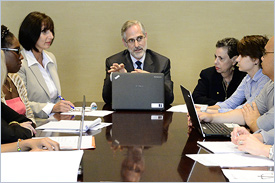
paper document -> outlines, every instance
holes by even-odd
[[[58,121],[51,121],[47,123],[36,128],[36,129],[41,130],[68,130],[79,131],[80,127],[80,120],[62,120]],[[100,124],[101,122],[101,118],[97,118],[96,120],[90,121],[84,121],[83,128],[83,132],[85,132],[89,130],[91,128],[95,126]]]
[[[110,114],[114,112],[115,111],[99,110],[94,110],[92,111],[90,107],[86,107],[85,110],[85,116],[92,116],[103,117]],[[82,111],[82,107],[75,107],[75,110],[73,110],[68,112],[60,113],[63,115],[69,115],[80,116]]]
[[[225,142],[221,141],[216,142],[214,141],[207,141],[202,142],[198,141],[197,143],[202,147],[209,151],[213,153],[245,153],[245,152],[238,150],[238,146],[234,144],[230,141]]]
[[[75,151],[78,147],[78,144],[79,136],[58,136],[54,137],[47,137],[59,143],[60,145],[60,149],[75,149]],[[88,149],[95,148],[95,140],[94,136],[82,136],[81,147],[81,149]],[[45,138],[43,137],[36,137],[32,139]]]
[[[274,172],[272,171],[267,171],[249,170],[242,170],[226,169],[222,169],[223,173],[229,180],[229,182],[274,182]]]
[[[186,108],[186,104],[181,104],[183,105],[179,105],[173,106],[166,111],[173,112],[177,112],[188,113],[187,106]],[[195,104],[195,106],[199,106],[203,108],[204,109],[208,108],[207,107],[207,105],[199,104]]]
[[[77,150],[75,151],[49,151],[27,152],[17,152],[1,153],[1,182],[77,182],[78,172],[79,167],[83,154],[83,150]],[[36,161],[36,163],[31,163],[32,159]]]
[[[238,153],[234,153],[226,154],[228,153],[225,153],[221,154],[187,154],[186,156],[206,166],[211,166],[230,167],[241,167],[260,166],[274,166],[274,161],[271,160],[265,157],[256,156],[248,154]]]

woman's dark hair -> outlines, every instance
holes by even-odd
[[[41,32],[49,30],[52,32],[52,33],[54,37],[54,25],[53,21],[50,17],[43,13],[37,12],[31,12],[26,16],[21,25],[19,31],[19,36],[18,36],[20,44],[24,47],[24,49],[28,50],[34,49],[35,51],[39,51],[38,50],[35,46],[40,36]],[[42,30],[41,31],[42,25],[44,25],[44,29]]]
[[[262,62],[261,57],[262,57],[265,50],[265,45],[267,44],[268,40],[269,39],[265,36],[259,35],[248,35],[250,36],[245,36],[239,41],[238,46],[238,51],[239,53],[242,57],[249,56],[250,58],[259,59],[260,63]],[[260,65],[261,67],[261,64]]]
[[[12,44],[12,42],[14,38],[14,34],[10,32],[8,28],[4,25],[1,25],[1,48],[9,48]]]
[[[231,38],[225,38],[221,40],[217,41],[216,46],[216,48],[220,48],[224,47],[228,49],[227,53],[230,59],[231,59],[235,56],[238,56],[239,54],[237,50],[237,45],[239,41],[235,38],[229,37]]]

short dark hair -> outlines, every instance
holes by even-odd
[[[259,35],[248,35],[250,36],[245,36],[239,41],[238,46],[238,51],[240,55],[244,57],[247,56],[248,56],[255,59],[259,58],[260,63],[262,62],[261,57],[262,57],[265,50],[265,45],[267,44],[268,40],[269,39],[265,36]],[[261,64],[260,65],[261,67]]]
[[[14,34],[10,32],[8,28],[4,25],[1,25],[1,48],[9,48],[12,44],[12,42],[14,38]]]
[[[231,38],[231,37],[229,38],[225,38],[221,40],[217,41],[216,46],[216,48],[226,47],[228,50],[228,52],[227,52],[230,59],[231,59],[235,56],[238,56],[239,54],[237,49],[237,45],[239,41],[239,40],[235,38]]]
[[[54,37],[54,25],[53,21],[50,17],[43,13],[37,12],[36,11],[28,14],[23,21],[20,27],[19,32],[19,36],[18,36],[20,44],[24,47],[24,49],[28,50],[34,49],[35,51],[39,51],[38,50],[35,46],[39,38],[42,31],[49,30],[52,32],[52,33]],[[45,25],[44,30],[41,30],[42,25]],[[53,39],[52,41],[51,45],[53,43]]]

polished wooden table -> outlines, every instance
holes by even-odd
[[[85,150],[82,161],[82,173],[79,177],[79,181],[88,182],[92,182],[109,181],[113,182],[130,181],[153,182],[224,182],[228,181],[223,174],[220,167],[207,167],[200,164],[187,157],[185,154],[208,153],[197,146],[197,140],[203,140],[201,135],[195,130],[189,130],[187,126],[187,118],[185,113],[178,113],[154,111],[117,111],[101,119],[106,122],[113,124],[96,132],[90,132],[84,135],[95,135],[96,148],[92,150]],[[111,110],[111,106],[101,103],[97,103],[99,109]],[[37,136],[48,136],[44,134],[40,131]],[[95,117],[85,117],[85,120],[95,119]],[[76,102],[75,106],[82,106],[81,102]],[[49,135],[72,135],[70,134],[57,134],[53,133]],[[231,140],[229,139],[206,139],[209,140]],[[90,106],[89,101],[86,106]]]

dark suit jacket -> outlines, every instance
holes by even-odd
[[[19,138],[21,139],[25,139],[32,138],[31,132],[30,130],[20,126],[21,125],[15,124],[9,125],[10,122],[15,121],[19,122],[20,123],[26,122],[31,120],[27,118],[23,115],[18,114],[18,113],[3,103],[1,101],[1,144],[16,142]],[[33,122],[32,125],[35,129],[36,126]]]
[[[144,61],[144,65],[143,69],[151,73],[163,73],[165,77],[165,105],[168,105],[172,103],[174,99],[173,88],[173,82],[171,81],[170,68],[170,60],[167,58],[151,50],[147,49],[146,52],[146,56]],[[103,100],[107,103],[111,103],[112,101],[112,85],[110,79],[110,73],[108,73],[108,71],[113,64],[114,63],[118,63],[118,64],[122,63],[125,65],[125,69],[129,72],[134,71],[134,67],[128,50],[125,50],[112,56],[106,59],[106,76],[104,80],[103,93],[102,92]]]
[[[194,90],[192,96],[193,94],[194,103],[201,104],[208,104],[209,106],[214,105],[218,102],[223,101],[227,98],[229,98],[235,91],[241,82],[246,73],[244,72],[239,71],[238,67],[235,66],[233,77],[228,87],[227,91],[224,90],[222,82],[223,82],[223,78],[220,73],[217,72],[214,66],[206,69],[202,70],[200,74],[200,78],[197,85]]]

